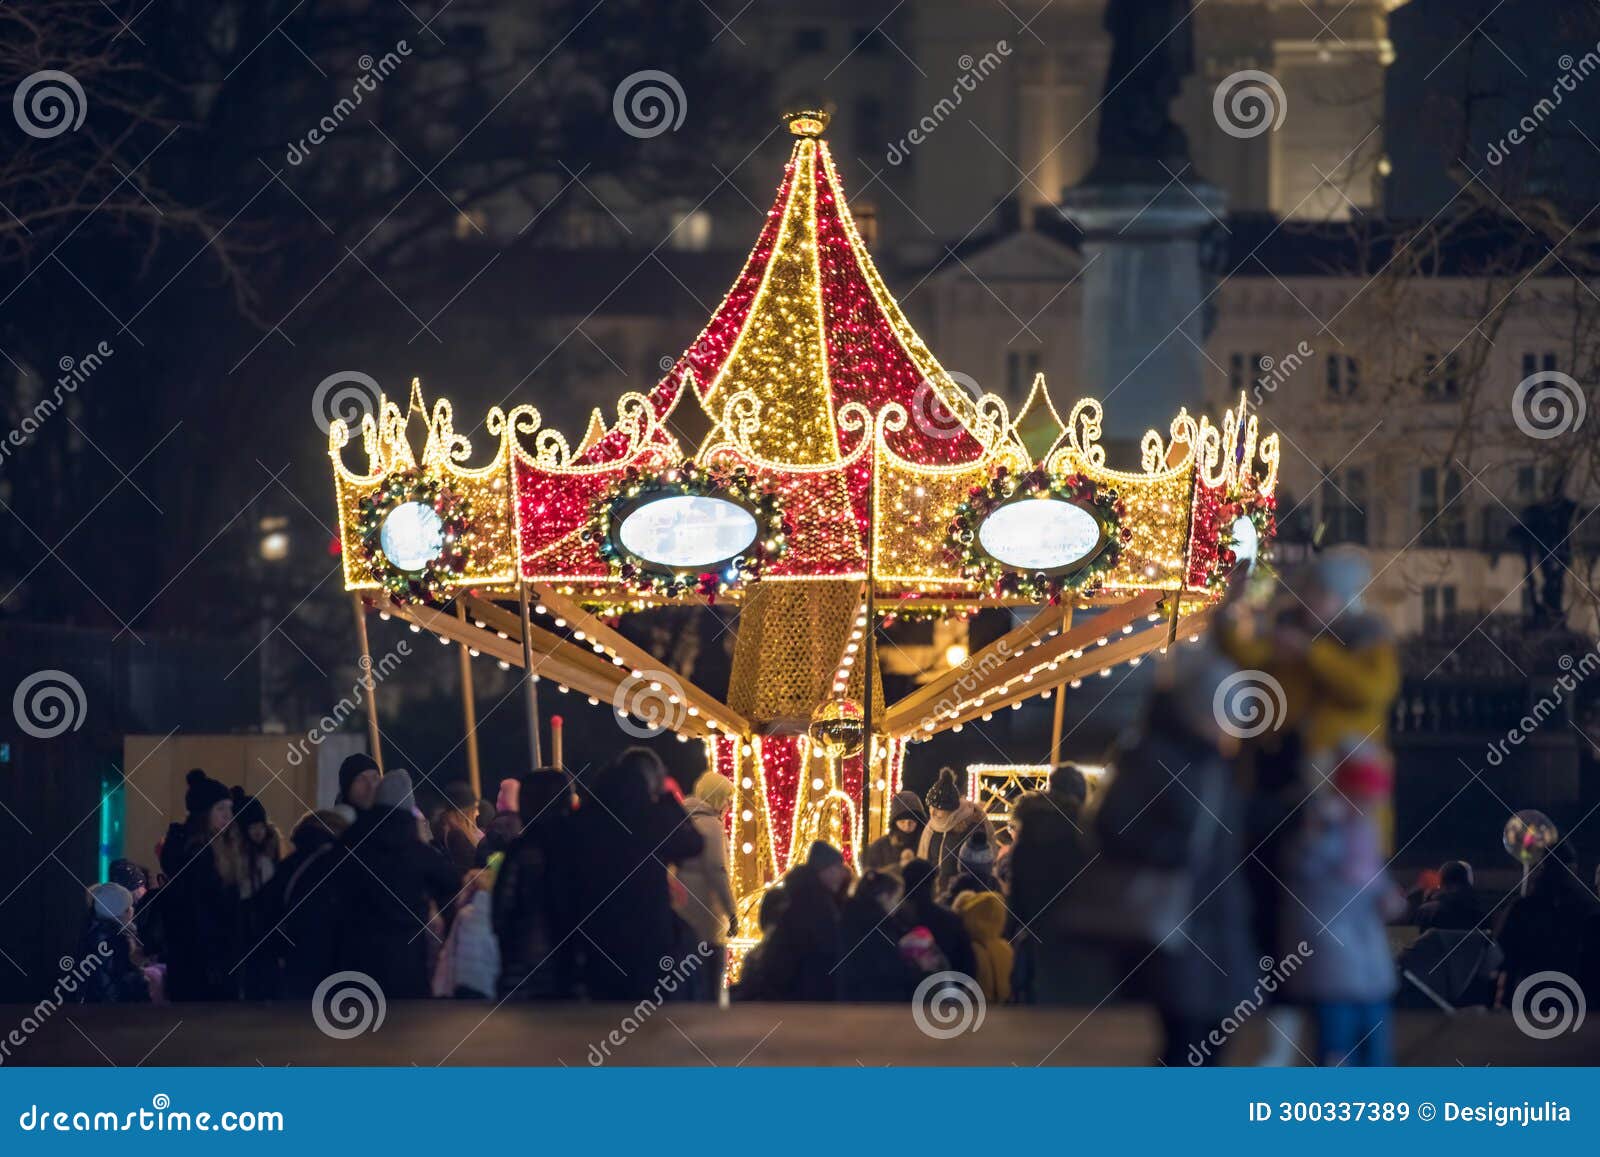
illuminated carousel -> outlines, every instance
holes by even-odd
[[[882,830],[909,745],[1060,690],[1198,634],[1232,564],[1268,547],[1280,447],[1240,405],[1216,425],[1183,412],[1142,438],[1135,472],[1107,466],[1098,401],[1079,400],[1063,422],[1040,377],[1017,416],[996,395],[970,396],[935,360],[888,293],[854,225],[823,133],[823,113],[790,116],[795,142],[777,197],[742,271],[704,329],[650,394],[625,393],[608,422],[597,412],[577,445],[543,424],[532,404],[487,414],[491,451],[478,465],[445,400],[427,406],[415,384],[406,411],[387,398],[360,425],[364,470],[345,464],[352,432],[336,421],[330,432],[347,590],[353,593],[364,650],[368,612],[397,617],[459,646],[465,678],[476,655],[524,670],[531,760],[542,763],[536,683],[613,705],[620,715],[704,744],[706,762],[736,785],[727,848],[747,934],[757,898],[816,837],[836,844],[850,860]],[[987,607],[1035,608],[1019,626],[895,703],[884,702],[875,628],[892,618],[962,616]],[[713,602],[738,607],[731,684],[719,699],[625,636],[616,623],[655,607]],[[375,709],[368,694],[370,738],[381,761]],[[419,454],[407,434],[413,419],[426,429]],[[689,443],[682,429],[710,429]]]

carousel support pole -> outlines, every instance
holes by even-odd
[[[532,630],[528,587],[526,581],[519,583],[519,604],[522,633],[522,642],[526,715],[531,769],[543,767],[540,734],[539,707],[535,677],[531,630]]]
[[[552,756],[552,766],[557,769],[565,770],[564,754],[564,724],[563,717],[559,715],[553,715],[550,721]]]
[[[479,748],[476,727],[475,694],[470,651],[467,643],[463,642],[458,645],[463,716],[468,764],[469,782],[475,796],[482,798]],[[464,604],[458,599],[456,605],[457,616],[464,625],[468,621]]]
[[[865,596],[866,623],[864,627],[864,684],[862,770],[858,819],[860,833],[860,849],[864,850],[872,838],[871,815],[875,747],[874,722],[874,690],[877,658],[875,643],[876,619],[875,607],[876,487],[877,475],[875,458],[873,476],[868,502],[868,525]],[[851,865],[857,873],[862,872],[859,862]],[[888,814],[888,800],[885,799],[885,820]]]
[[[383,762],[375,696],[375,683],[363,599],[359,593],[352,593],[351,597],[361,655],[360,663],[368,727],[370,752],[381,771]]]
[[[1063,741],[1066,685],[1063,683],[1055,688],[1054,694],[1052,734],[1050,752],[1048,761],[1053,769],[1060,761],[1060,752]],[[1060,631],[1065,632],[1071,628],[1073,616],[1073,608],[1070,602],[1063,613]]]
[[[1198,490],[1200,465],[1197,457],[1193,467],[1186,518],[1185,547],[1183,559],[1183,568],[1176,587],[1173,592],[1173,602],[1168,626],[1167,643],[1169,647],[1175,645],[1182,604],[1182,596],[1188,584],[1192,563],[1194,543],[1194,516]]]

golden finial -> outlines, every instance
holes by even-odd
[[[784,118],[791,133],[797,137],[808,138],[819,138],[826,129],[830,120],[830,112],[814,108],[787,113]]]

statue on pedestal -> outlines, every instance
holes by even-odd
[[[1084,184],[1165,183],[1190,163],[1187,139],[1169,111],[1185,77],[1194,71],[1194,39],[1189,0],[1107,0],[1103,24],[1112,38],[1112,53],[1099,112],[1097,160]]]

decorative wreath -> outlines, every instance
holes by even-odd
[[[987,486],[972,488],[957,510],[950,529],[948,548],[959,564],[964,577],[988,585],[996,595],[1019,595],[1041,601],[1058,602],[1063,591],[1096,587],[1119,560],[1123,543],[1132,535],[1122,524],[1127,509],[1116,491],[1077,473],[1056,478],[1040,467],[1016,476],[1000,466]],[[1022,572],[990,556],[980,545],[978,532],[985,519],[997,508],[1016,499],[1043,496],[1075,503],[1093,515],[1102,531],[1102,547],[1079,564],[1052,571]]]
[[[1276,496],[1251,490],[1235,489],[1217,507],[1217,524],[1218,532],[1216,562],[1209,579],[1211,587],[1225,586],[1238,560],[1234,547],[1233,525],[1240,516],[1247,516],[1255,527],[1258,542],[1256,564],[1257,570],[1270,565],[1270,546],[1276,534]]]
[[[390,475],[380,487],[360,499],[357,508],[358,529],[365,560],[387,594],[398,603],[437,601],[449,596],[461,583],[467,562],[466,535],[472,515],[470,500],[439,478],[413,467]],[[441,520],[443,545],[440,553],[415,572],[397,568],[382,549],[381,534],[386,518],[399,506],[414,502],[430,506]]]
[[[742,466],[726,469],[702,466],[693,460],[687,460],[662,471],[643,471],[630,467],[620,480],[596,501],[590,525],[583,533],[584,540],[595,544],[615,575],[635,586],[642,593],[669,597],[694,592],[710,600],[746,582],[759,580],[766,567],[784,553],[790,528],[780,495],[769,485],[762,484]],[[712,497],[730,501],[746,509],[755,518],[758,534],[746,553],[719,562],[715,567],[673,568],[639,559],[624,549],[617,536],[625,516],[652,499],[680,495]]]

